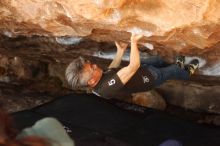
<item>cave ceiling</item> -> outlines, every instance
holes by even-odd
[[[164,1],[156,0],[73,0],[43,0],[39,1],[35,0],[0,0],[0,32],[6,36],[11,37],[15,37],[20,35],[29,36],[35,35],[60,38],[64,36],[82,38],[89,38],[99,42],[125,41],[129,43],[130,33],[144,34],[144,38],[139,43],[147,48],[156,50],[161,55],[167,57],[172,57],[176,54],[182,54],[193,57],[200,57],[203,69],[201,73],[211,75],[220,75],[219,53],[220,39],[220,0],[168,0]]]

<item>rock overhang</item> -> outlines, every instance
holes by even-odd
[[[195,0],[191,1],[183,0],[169,0],[165,1],[153,0],[114,0],[110,1],[106,0],[85,0],[81,1],[75,0],[58,0],[36,1],[19,0],[21,1],[2,0],[0,3],[0,29],[3,34],[10,37],[20,35],[30,36],[35,35],[54,37],[60,37],[65,36],[90,38],[97,41],[111,41],[120,40],[128,42],[131,33],[143,34],[145,36],[140,43],[149,49],[153,49],[161,55],[167,58],[172,58],[177,54],[183,54],[192,57],[199,57],[203,64],[200,73],[210,75],[220,75],[219,70],[219,63],[220,27],[220,9],[218,9],[220,5],[220,1],[204,0]]]

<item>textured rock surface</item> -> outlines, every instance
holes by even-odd
[[[202,66],[204,67],[200,74],[215,75],[220,75],[219,55],[220,27],[220,1],[216,0],[168,0],[164,1],[154,0],[85,0],[81,1],[77,0],[49,0],[45,1],[23,0],[0,0],[0,32],[5,35],[11,37],[15,35],[24,35],[29,36],[33,35],[58,36],[69,36],[88,37],[98,41],[109,41],[120,40],[129,41],[130,32],[145,34],[145,37],[142,41],[143,45],[151,49],[154,48],[160,55],[169,59],[174,57],[177,52],[191,56],[200,56],[204,63]]]
[[[220,94],[220,88],[219,84],[215,83],[216,84],[213,83],[210,87],[210,84],[204,84],[202,85],[197,83],[189,82],[185,82],[171,81],[173,82],[168,82],[162,85],[159,90],[162,92],[163,97],[165,97],[166,101],[174,105],[183,107],[187,109],[191,109],[195,111],[204,112],[210,112],[220,114],[220,102],[219,98]]]
[[[90,36],[100,40],[128,39],[128,32],[144,33],[148,40],[163,44],[168,48],[174,48],[178,50],[196,47],[202,49],[206,47],[210,47],[219,42],[220,38],[220,20],[219,22],[220,14],[220,2],[216,0],[194,0],[190,1],[186,0],[169,0],[165,1],[153,0],[85,0],[81,1],[77,0],[50,0],[44,1],[22,0],[1,0],[0,5],[0,16],[1,20],[0,27],[3,32],[7,35],[20,34],[31,35],[36,34],[43,35],[64,36],[68,35],[73,36]]]
[[[163,110],[166,109],[166,103],[163,97],[155,91],[153,90],[152,90],[148,92],[144,92],[133,94],[132,101],[132,103],[146,107],[157,109]]]
[[[1,86],[0,93],[0,107],[4,109],[6,111],[10,113],[21,111],[26,109],[30,109],[46,103],[50,101],[51,101],[57,97],[62,96],[71,92],[71,91],[56,85],[56,79],[51,78],[50,81],[45,79],[41,81],[25,80],[17,82],[6,83],[0,82],[0,88]]]

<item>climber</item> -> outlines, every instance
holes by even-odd
[[[124,93],[128,94],[147,91],[159,86],[167,80],[171,79],[184,80],[188,80],[189,78],[195,71],[199,66],[199,61],[196,59],[192,60],[188,65],[184,65],[185,60],[185,56],[180,56],[176,58],[176,63],[171,65],[167,63],[157,56],[150,57],[146,59],[141,62],[140,59],[138,47],[137,45],[139,40],[143,37],[141,35],[132,34],[131,39],[131,44],[130,61],[128,65],[119,69],[120,62],[125,50],[126,50],[127,44],[120,42],[115,42],[117,48],[117,52],[115,57],[109,67],[107,71],[105,71],[96,65],[88,61],[81,57],[75,59],[70,63],[66,69],[66,78],[69,84],[74,88],[79,87],[77,88],[87,87],[91,89],[93,93],[97,95],[108,99],[112,98],[116,98],[118,93]]]

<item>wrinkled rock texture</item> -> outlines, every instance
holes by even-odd
[[[219,61],[220,29],[220,1],[216,0],[168,0],[164,1],[156,0],[84,0],[49,0],[45,1],[25,0],[0,0],[0,32],[10,37],[18,35],[24,35],[29,36],[33,35],[56,36],[69,36],[88,37],[97,41],[111,41],[118,40],[129,41],[130,32],[141,34],[145,36],[142,40],[142,45],[146,46],[151,49],[154,48],[162,56],[169,58],[173,58],[175,55],[180,53],[191,56],[199,56],[205,61],[206,69],[199,74],[219,75]]]
[[[7,34],[19,34],[30,35],[37,34],[42,35],[65,36],[88,36],[98,40],[106,41],[111,40],[128,40],[129,32],[143,33],[145,36],[145,40],[154,42],[164,46],[167,48],[172,48],[178,51],[183,49],[183,51],[192,48],[197,48],[202,49],[213,46],[219,42],[220,38],[220,9],[219,11],[220,3],[218,0],[167,0],[165,1],[155,0],[85,0],[81,1],[77,0],[50,0],[44,1],[22,0],[1,0],[0,5],[0,25],[1,31]]]

